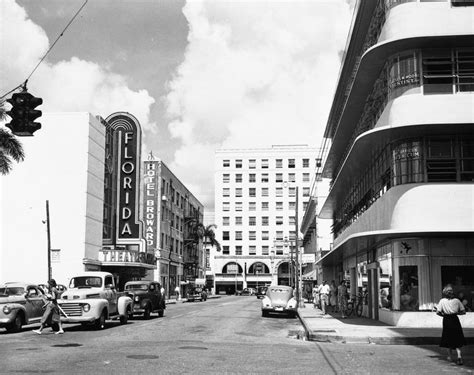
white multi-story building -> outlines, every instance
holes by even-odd
[[[215,164],[215,209],[216,239],[221,243],[221,252],[213,250],[210,255],[210,265],[217,293],[224,292],[231,293],[246,287],[254,287],[274,283],[291,285],[290,264],[296,236],[296,229],[301,222],[310,194],[310,189],[315,170],[317,149],[302,145],[283,145],[257,149],[225,149],[216,151]]]

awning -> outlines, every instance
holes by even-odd
[[[302,280],[315,280],[316,278],[316,270],[312,270],[302,275]]]

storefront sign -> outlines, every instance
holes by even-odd
[[[314,263],[315,261],[315,255],[314,253],[310,254],[303,253],[302,256],[302,262],[303,264]]]
[[[155,260],[153,254],[150,254],[142,252],[126,250],[101,250],[99,253],[99,259],[101,262],[112,263],[138,263],[155,264]]]
[[[143,188],[144,196],[144,212],[145,236],[147,250],[153,250],[157,248],[157,220],[158,214],[157,210],[158,196],[157,175],[158,165],[158,161],[154,160],[148,160],[144,162],[144,190]]]
[[[116,204],[116,244],[125,243],[138,242],[142,239],[141,223],[138,217],[138,205],[139,187],[138,183],[140,174],[140,158],[141,132],[138,121],[130,114],[122,112],[118,112],[109,116],[106,121],[112,130],[114,142],[114,151],[117,155],[116,176],[117,185],[116,186],[117,195]]]

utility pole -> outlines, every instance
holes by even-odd
[[[298,209],[299,201],[299,188],[300,187],[296,186],[296,194],[295,221],[295,253],[296,257],[295,266],[295,277],[296,295],[296,299],[299,307],[300,305],[300,293],[299,272],[299,236],[298,234],[299,230],[298,225],[299,219],[298,221],[299,207]]]
[[[48,273],[48,282],[51,278],[52,280],[51,258],[51,247],[50,226],[49,205],[49,200],[46,200],[46,215],[47,235],[47,253]]]

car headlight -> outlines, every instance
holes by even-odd
[[[134,299],[135,302],[140,302],[140,297],[139,296],[135,296]]]
[[[90,306],[91,308],[90,304],[87,304],[87,303],[83,305],[83,311],[86,312],[90,311]]]
[[[3,311],[5,314],[9,314],[10,313],[12,309],[11,310],[10,306],[6,305],[3,307]]]
[[[265,296],[262,300],[262,307],[271,307],[272,303],[271,304],[271,299],[267,296]]]
[[[291,298],[288,302],[286,308],[296,308],[297,302],[296,304],[296,300],[295,298]]]

